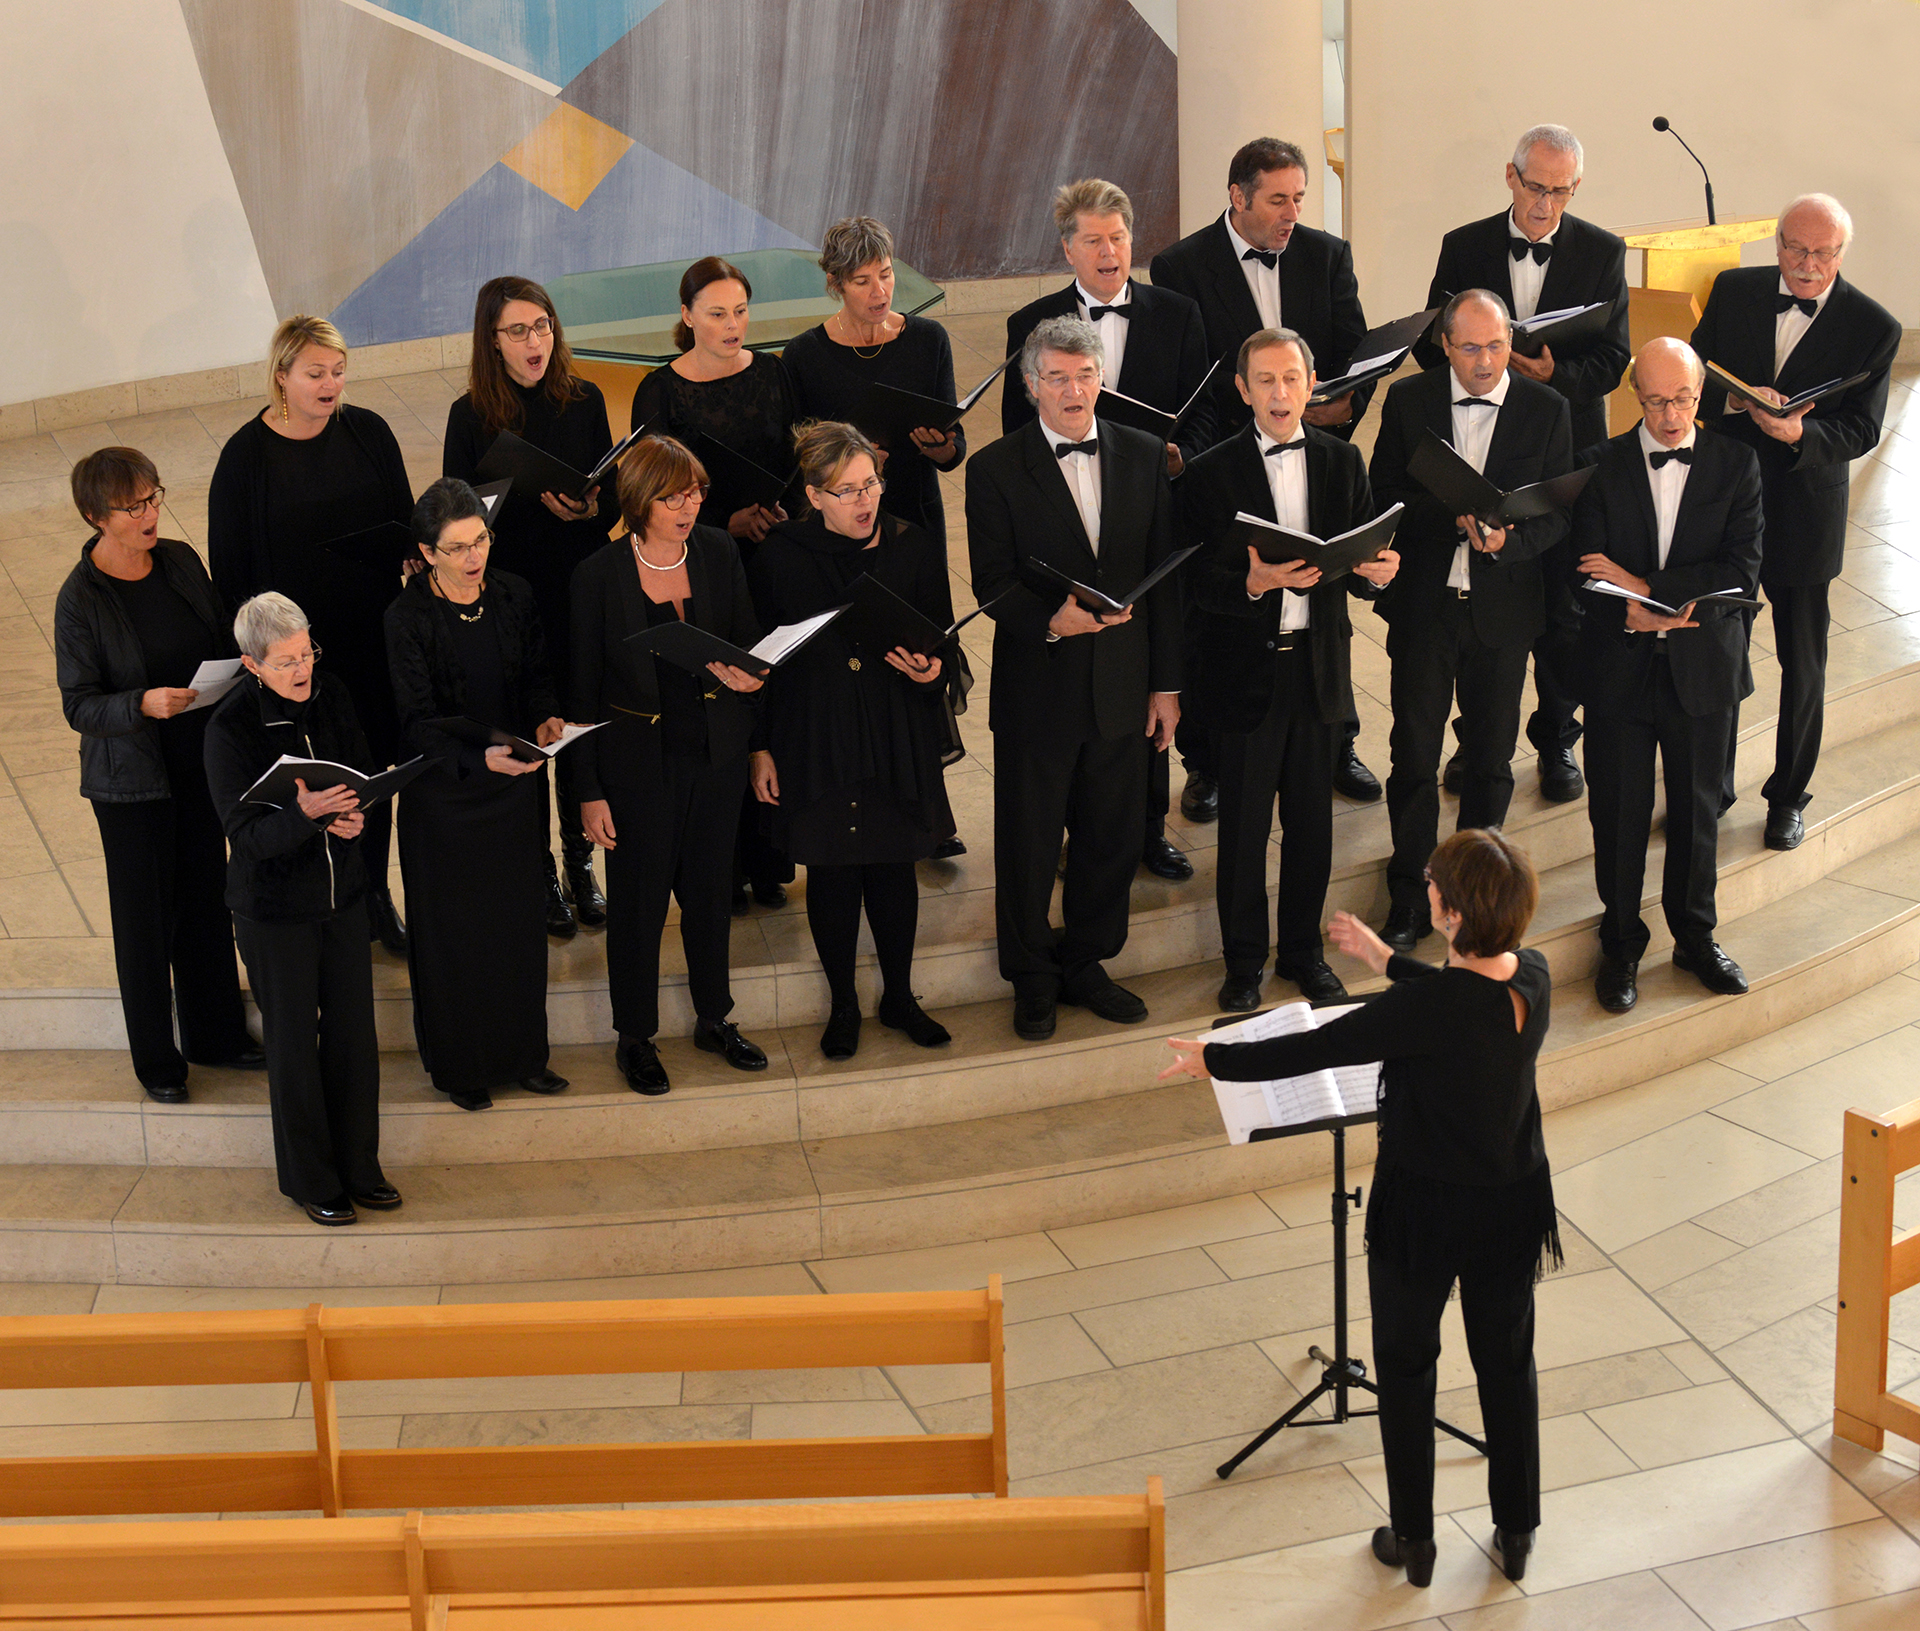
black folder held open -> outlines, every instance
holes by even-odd
[[[1450,515],[1470,515],[1484,525],[1499,528],[1571,506],[1592,476],[1596,466],[1589,466],[1505,493],[1482,475],[1445,440],[1428,429],[1407,463],[1407,473],[1437,498]]]
[[[790,495],[798,508],[800,482],[797,464],[783,475],[775,473],[705,432],[696,434],[693,450],[706,468],[710,481],[743,498],[747,504],[759,505],[770,510],[781,506]]]
[[[1547,345],[1565,346],[1603,333],[1611,319],[1615,302],[1610,299],[1578,307],[1558,309],[1513,321],[1511,348],[1522,356],[1538,357]]]
[[[1309,400],[1311,405],[1320,405],[1336,400],[1375,380],[1383,378],[1397,370],[1413,347],[1427,331],[1442,308],[1437,307],[1399,319],[1368,332],[1354,349],[1347,371],[1336,379],[1319,382]]]
[[[323,791],[342,785],[351,786],[359,795],[358,809],[365,810],[391,796],[432,766],[432,761],[422,755],[378,774],[369,774],[336,762],[301,759],[283,755],[241,797],[242,802],[260,803],[282,808],[296,803],[299,792],[296,781],[305,780],[309,792]]]
[[[866,382],[849,418],[861,430],[881,446],[897,450],[910,444],[914,430],[926,429],[945,433],[955,428],[1018,355],[1017,351],[999,364],[967,394],[955,403],[879,382]]]
[[[1121,393],[1109,386],[1104,386],[1095,404],[1095,416],[1147,432],[1164,440],[1171,440],[1178,425],[1202,397],[1220,367],[1217,359],[1187,401],[1176,410],[1169,412]]]
[[[611,472],[629,449],[650,429],[644,424],[617,443],[587,472],[583,472],[512,432],[501,430],[482,458],[475,474],[489,484],[507,477],[535,495],[550,492],[578,501]]]
[[[708,665],[716,661],[763,677],[807,644],[818,633],[848,609],[843,605],[800,621],[775,628],[750,649],[744,649],[695,624],[675,619],[625,637],[650,653],[699,676],[709,674]]]
[[[426,724],[467,745],[487,749],[497,745],[509,747],[515,760],[537,764],[551,759],[563,749],[601,726],[597,724],[584,726],[566,725],[560,738],[548,747],[466,716],[452,716],[428,720]]]
[[[1704,369],[1710,381],[1724,389],[1728,394],[1748,403],[1777,418],[1789,417],[1801,408],[1851,389],[1869,378],[1870,374],[1865,372],[1843,379],[1829,381],[1799,393],[1782,403],[1776,404],[1761,396],[1757,389],[1740,380],[1715,363],[1707,362]]]
[[[1089,613],[1098,617],[1116,616],[1126,611],[1195,553],[1199,546],[1188,546],[1168,556],[1123,598],[1117,599],[1078,580],[1046,561],[1032,558],[1021,561],[1020,572],[1028,587],[1045,599],[1063,591],[1073,597]]]
[[[1319,568],[1324,582],[1345,575],[1357,565],[1377,559],[1390,545],[1405,505],[1396,503],[1381,516],[1326,541],[1244,512],[1235,513],[1232,535],[1236,544],[1253,546],[1264,563],[1276,565],[1302,561]]]
[[[1011,592],[1011,588],[944,629],[869,573],[854,581],[843,631],[850,638],[865,645],[891,650],[899,646],[919,656],[934,656],[952,641],[966,624]]]

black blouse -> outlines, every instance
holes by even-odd
[[[188,687],[201,662],[219,655],[214,640],[205,623],[157,567],[136,582],[109,577],[111,588],[131,622],[145,662],[152,687]]]
[[[656,367],[639,385],[633,400],[630,429],[649,422],[655,432],[681,440],[699,457],[702,432],[777,475],[793,470],[795,459],[790,430],[799,414],[792,381],[779,356],[753,352],[750,366],[733,375],[710,381],[689,381],[669,366]],[[732,515],[750,503],[747,495],[727,485],[718,471],[708,471],[713,484],[698,516],[702,524],[725,530]]]

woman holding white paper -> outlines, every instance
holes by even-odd
[[[108,447],[83,457],[70,474],[74,503],[93,533],[60,591],[55,610],[56,666],[65,717],[80,736],[81,788],[95,812],[104,856],[117,979],[134,1072],[151,1099],[168,1104],[187,1100],[188,1063],[259,1068],[265,1057],[245,1031],[231,918],[224,902],[225,844],[209,794],[201,754],[208,711],[191,684],[204,662],[233,656],[226,610],[193,548],[159,535],[165,493],[152,460],[133,448]]]
[[[1375,1557],[1425,1587],[1433,1572],[1434,1408],[1442,1313],[1456,1281],[1482,1410],[1496,1554],[1508,1579],[1522,1579],[1539,1519],[1538,1399],[1533,1356],[1534,1282],[1562,1254],[1535,1084],[1535,1062],[1548,1028],[1551,979],[1544,955],[1520,945],[1539,895],[1526,855],[1496,830],[1464,829],[1438,845],[1428,863],[1428,906],[1449,948],[1443,969],[1394,952],[1356,917],[1338,912],[1330,925],[1334,943],[1395,983],[1356,1010],[1312,1031],[1238,1045],[1173,1038],[1177,1062],[1161,1075],[1259,1081],[1344,1065],[1382,1061],[1379,1153],[1367,1214],[1366,1242],[1380,1421],[1392,1522],[1372,1535]]]

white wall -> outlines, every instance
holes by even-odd
[[[1380,322],[1420,307],[1443,232],[1508,204],[1501,170],[1519,133],[1537,121],[1569,124],[1586,148],[1586,176],[1574,211],[1611,228],[1704,216],[1700,172],[1672,137],[1652,130],[1651,117],[1666,114],[1710,167],[1721,219],[1771,215],[1794,194],[1817,190],[1838,195],[1855,217],[1856,236],[1844,273],[1909,327],[1920,327],[1920,125],[1920,6],[1904,0],[1615,0],[1603,6],[1540,6],[1536,0],[1355,0],[1348,6],[1348,206],[1360,285],[1370,319]],[[1748,248],[1748,262],[1771,257],[1764,244]]]
[[[0,404],[125,381],[232,365],[260,357],[275,319],[264,276],[213,120],[179,7],[173,0],[0,0],[6,85],[0,109],[0,303],[13,328],[0,348]]]

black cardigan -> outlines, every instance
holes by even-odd
[[[58,593],[55,612],[56,672],[66,721],[80,734],[81,796],[104,803],[148,802],[174,796],[163,758],[158,722],[141,712],[142,697],[151,684],[139,638],[108,578],[91,560],[98,532],[82,546],[81,556]],[[232,656],[234,649],[230,616],[197,553],[183,542],[161,538],[152,552],[155,566],[211,632],[218,655]]]

